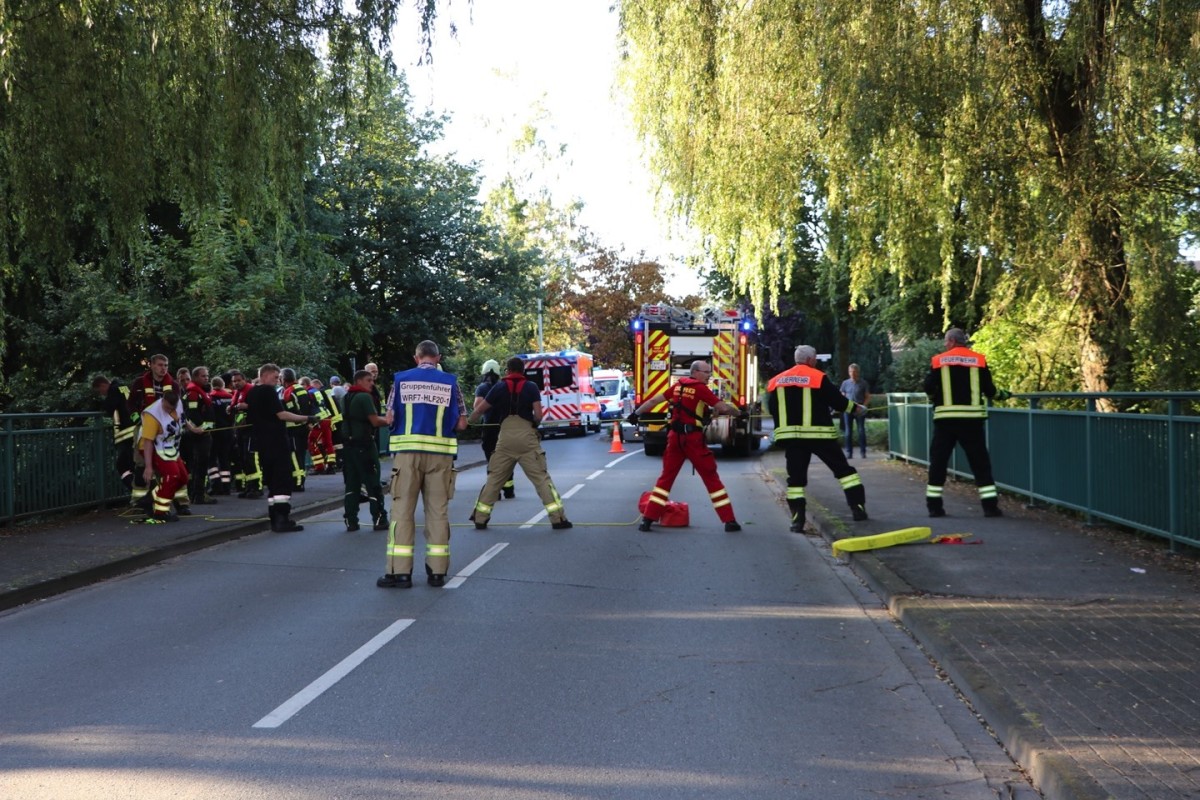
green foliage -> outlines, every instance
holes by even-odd
[[[890,368],[883,378],[883,392],[910,393],[920,393],[924,391],[923,382],[930,369],[931,359],[944,349],[943,339],[924,339],[914,342],[912,346],[901,351],[895,357]]]
[[[1062,340],[1072,344],[1075,375],[1091,391],[1146,385],[1146,371],[1133,367],[1148,351],[1184,353],[1195,321],[1164,330],[1154,322],[1176,258],[1181,219],[1195,223],[1200,159],[1193,101],[1200,76],[1200,1],[1156,0],[1145,3],[1000,3],[977,0],[885,4],[840,0],[804,4],[775,0],[749,4],[732,0],[625,0],[621,5],[628,81],[639,128],[651,147],[653,163],[682,210],[707,237],[714,259],[757,304],[775,306],[803,272],[791,241],[796,220],[815,219],[829,285],[848,279],[839,307],[880,306],[885,329],[909,337],[938,333],[953,324],[975,328],[1001,320],[992,299],[1002,292],[1005,312],[1040,319],[1048,301]],[[1191,365],[1175,357],[1154,372],[1191,373]]]

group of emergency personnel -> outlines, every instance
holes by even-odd
[[[306,455],[318,472],[330,472],[345,460],[347,530],[358,530],[358,509],[364,498],[369,502],[374,530],[388,530],[387,571],[376,583],[383,588],[411,588],[416,533],[415,507],[424,500],[425,569],[430,586],[443,587],[450,560],[449,500],[453,498],[458,435],[469,424],[481,424],[489,473],[469,517],[477,530],[487,529],[496,501],[513,495],[513,469],[519,464],[533,485],[556,531],[573,527],[549,474],[537,431],[542,415],[540,388],[525,378],[522,358],[509,358],[502,377],[497,361],[487,361],[469,413],[455,377],[441,370],[439,346],[428,340],[417,345],[414,368],[394,373],[385,399],[374,363],[356,373],[345,399],[347,434],[342,435],[342,400],[319,382],[269,363],[260,367],[253,382],[234,369],[210,381],[207,367],[195,367],[184,390],[168,374],[166,356],[152,356],[149,370],[127,387],[101,375],[92,382],[113,416],[118,471],[135,498],[148,495],[147,522],[164,523],[237,488],[239,497],[266,497],[273,531],[301,530],[290,516],[291,493],[303,490]],[[791,532],[804,530],[808,467],[815,454],[839,480],[854,521],[868,520],[864,484],[841,450],[835,414],[866,411],[862,405],[845,396],[816,365],[816,349],[802,344],[794,352],[795,366],[769,379],[766,404],[775,424],[774,441],[785,450]],[[945,334],[946,351],[934,357],[924,387],[935,409],[926,499],[929,516],[944,516],[942,495],[947,463],[956,444],[963,445],[976,479],[985,516],[1001,515],[984,434],[988,399],[1003,399],[1008,393],[996,390],[983,355],[969,349],[965,332],[955,327]],[[709,386],[711,364],[695,360],[686,376],[661,394],[648,398],[627,417],[634,426],[652,409],[666,402],[668,435],[661,474],[649,494],[638,530],[648,533],[667,507],[670,490],[685,460],[691,462],[704,483],[716,513],[729,533],[742,530],[703,433],[713,413],[735,415],[747,413],[718,398]],[[392,519],[384,512],[375,431],[382,426],[390,429]]]
[[[235,368],[213,378],[205,365],[178,372],[178,379],[169,373],[169,358],[158,353],[149,359],[147,371],[128,385],[100,374],[93,379],[92,387],[102,398],[104,411],[112,416],[117,470],[135,505],[146,511],[146,524],[162,524],[193,513],[191,506],[217,503],[216,496],[237,494],[238,498],[262,498],[269,482],[264,480],[263,463],[265,448],[256,438],[250,422],[250,394],[263,379],[256,375],[249,380]],[[279,369],[271,386],[290,417],[285,423],[287,467],[298,491],[304,491],[307,459],[312,461],[314,473],[332,473],[339,467],[341,407],[333,388],[326,388],[318,378],[297,378],[294,369]]]

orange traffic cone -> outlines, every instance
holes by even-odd
[[[625,453],[622,442],[620,432],[620,420],[618,419],[613,422],[612,428],[613,432],[612,443],[609,453]]]

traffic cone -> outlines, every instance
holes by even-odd
[[[620,432],[620,419],[614,420],[612,427],[613,434],[611,447],[609,453],[625,453],[621,439]]]

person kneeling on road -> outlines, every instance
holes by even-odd
[[[548,473],[545,454],[536,431],[542,417],[541,395],[537,387],[524,378],[524,360],[514,356],[506,362],[507,375],[493,387],[468,417],[468,422],[475,423],[491,410],[493,419],[499,422],[499,435],[495,449],[488,463],[488,478],[478,497],[471,519],[479,530],[486,529],[494,506],[499,499],[503,487],[513,474],[514,465],[519,464],[526,476],[534,485],[555,530],[569,529],[573,525],[566,517],[562,500]]]

